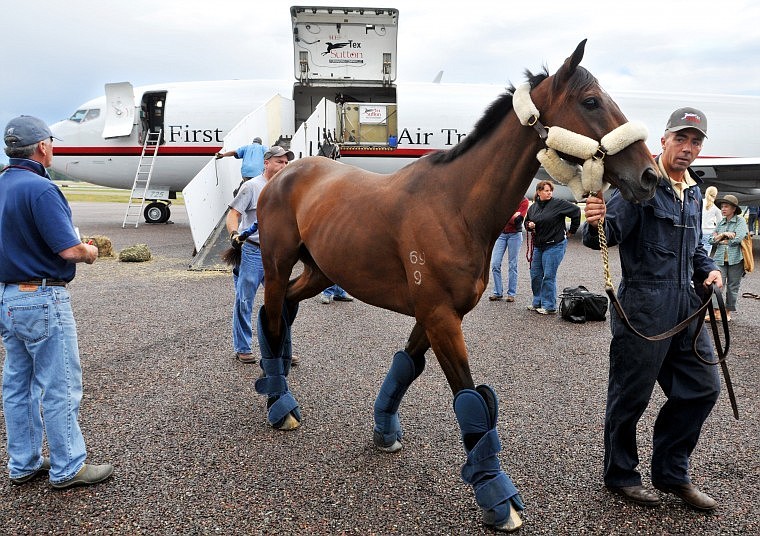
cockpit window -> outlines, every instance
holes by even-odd
[[[81,109],[74,112],[74,114],[68,119],[70,120],[78,123],[83,121],[84,117],[86,116],[87,110]]]
[[[88,121],[95,119],[99,117],[100,111],[99,109],[79,109],[68,119],[75,122],[80,123]]]

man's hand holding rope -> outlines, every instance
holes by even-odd
[[[606,205],[603,198],[593,196],[589,196],[586,200],[585,211],[585,217],[588,224],[595,228],[598,228],[599,222],[604,219],[606,212]]]

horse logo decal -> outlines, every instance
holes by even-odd
[[[685,112],[682,118],[680,119],[683,121],[699,124],[703,123],[701,117],[697,114],[693,113]]]
[[[322,53],[323,56],[331,52],[332,50],[345,47],[349,44],[348,42],[344,42],[336,43],[326,42],[327,47],[326,51]]]

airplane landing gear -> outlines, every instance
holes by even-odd
[[[146,223],[155,224],[165,223],[169,220],[171,213],[170,208],[168,203],[159,201],[154,201],[147,205],[144,210],[144,216]]]

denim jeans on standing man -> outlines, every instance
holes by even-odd
[[[518,263],[518,256],[523,240],[523,235],[520,231],[513,233],[501,233],[497,239],[492,254],[491,268],[494,284],[494,288],[493,295],[499,297],[503,296],[503,285],[501,271],[501,267],[505,251],[508,252],[508,286],[507,295],[515,297],[517,289]]]
[[[348,296],[346,292],[343,288],[336,284],[332,286],[325,289],[322,294],[325,296],[333,298],[333,297],[337,297],[344,298]]]
[[[68,290],[63,287],[40,286],[31,291],[21,291],[19,285],[0,283],[0,330],[6,354],[3,370],[3,406],[7,436],[9,478],[19,478],[34,473],[42,464],[43,435],[47,436],[51,467],[49,473],[50,482],[57,483],[72,479],[85,463],[86,447],[78,422],[78,416],[82,394],[82,377],[76,328]]]
[[[530,272],[533,297],[532,305],[537,308],[542,308],[548,311],[553,311],[557,309],[557,302],[556,281],[558,268],[565,254],[567,246],[567,239],[553,245],[534,248]]]
[[[265,280],[260,248],[256,245],[246,241],[242,246],[241,261],[238,276],[234,278],[236,291],[233,319],[233,345],[235,353],[246,354],[251,353],[252,337],[252,312],[254,299],[259,286]]]

